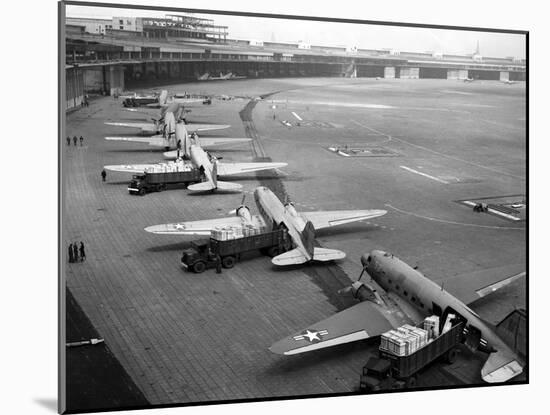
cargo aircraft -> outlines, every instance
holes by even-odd
[[[489,356],[481,370],[481,376],[484,381],[490,383],[504,382],[520,374],[525,366],[524,360],[509,346],[502,339],[494,326],[484,320],[469,307],[474,301],[490,294],[518,279],[525,276],[524,264],[503,267],[445,278],[441,281],[432,281],[390,253],[376,250],[362,256],[361,261],[364,268],[359,279],[342,292],[350,292],[361,302],[320,322],[313,324],[304,330],[277,342],[269,348],[274,354],[293,355],[369,338],[376,336],[405,324],[417,324],[430,315],[439,315],[442,324],[448,314],[453,314],[461,321],[465,323],[465,345],[473,351],[478,350],[488,352]],[[371,277],[371,283],[365,283],[360,281],[364,271]],[[382,290],[377,290],[373,283],[374,281]],[[511,276],[503,277],[504,272]]]
[[[205,181],[187,186],[187,190],[196,191],[235,190],[241,190],[243,186],[237,183],[226,182],[218,180],[218,176],[228,176],[264,170],[276,169],[281,167],[285,167],[289,163],[220,163],[217,158],[207,153],[199,144],[198,139],[190,138],[185,129],[185,124],[179,122],[176,126],[176,137],[179,141],[178,158],[186,159],[190,160],[193,167],[200,169],[204,177]],[[121,165],[105,166],[105,170],[128,173],[144,173],[147,169],[156,166],[153,164],[137,164],[135,165]],[[204,142],[211,145],[222,144],[226,144],[229,142],[235,142],[240,139],[211,138],[213,139],[201,138],[200,143]],[[247,140],[251,139],[241,139],[241,141]]]
[[[204,81],[221,80],[242,79],[246,77],[242,76],[235,75],[231,72],[224,74],[220,72],[220,74],[218,77],[212,76],[207,72],[202,75],[198,76],[197,79],[199,81]]]
[[[178,142],[187,140],[188,134],[221,129],[229,128],[229,125],[195,124],[185,124],[181,121],[177,122],[174,113],[170,111],[166,111],[161,121],[156,121],[155,124],[147,123],[105,123],[111,125],[126,127],[140,128],[144,131],[155,133],[161,133],[151,136],[111,136],[105,137],[106,140],[113,141],[123,141],[145,143],[155,147],[164,148],[165,150],[178,149]],[[201,145],[206,148],[212,145],[216,145],[249,141],[252,139],[246,138],[215,138],[201,138]]]
[[[157,225],[144,228],[148,232],[159,234],[182,235],[209,235],[214,228],[220,226],[236,226],[257,223],[263,223],[270,229],[283,227],[287,229],[293,245],[289,250],[272,258],[272,263],[279,266],[301,264],[310,261],[327,261],[345,258],[345,253],[339,250],[322,248],[314,246],[315,238],[315,230],[378,217],[388,213],[384,210],[361,210],[297,212],[292,203],[283,204],[271,190],[266,187],[260,186],[254,190],[254,199],[261,215],[252,216],[248,207],[243,204],[235,211],[236,215],[230,217],[179,223]]]
[[[168,97],[168,93],[166,90],[162,90],[161,94],[160,94],[156,103],[150,103],[143,106],[149,108],[168,108],[175,105],[180,106],[184,106],[195,103],[203,103],[205,100],[202,98],[178,97],[176,96]]]

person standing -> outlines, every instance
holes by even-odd
[[[77,140],[78,140],[76,135],[73,136],[73,141],[75,147],[77,144]]]
[[[79,250],[81,261],[84,261],[86,259],[85,248],[83,243],[81,240]]]
[[[73,263],[74,262],[73,253],[73,247],[72,242],[69,246],[68,251],[69,263]]]
[[[102,181],[105,182],[106,180],[106,178],[107,174],[105,169],[104,168],[101,172]]]
[[[222,263],[220,255],[216,255],[216,273],[221,274],[222,270]]]
[[[74,262],[78,262],[78,247],[76,242],[72,245],[73,247],[73,256]]]
[[[82,135],[81,135],[79,139],[80,143],[80,147],[81,146],[83,145],[83,141],[84,139]]]
[[[67,136],[66,141],[67,141],[67,145],[70,146],[70,138],[71,137]]]

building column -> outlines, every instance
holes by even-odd
[[[111,65],[109,68],[108,78],[109,94],[111,95],[120,94],[124,89],[124,74],[123,67],[118,65]]]
[[[458,80],[459,78],[459,70],[455,69],[447,69],[447,79],[454,80]]]
[[[400,70],[400,78],[403,79],[419,79],[419,68],[409,67],[401,67]]]
[[[395,67],[385,67],[384,70],[384,78],[395,78]]]

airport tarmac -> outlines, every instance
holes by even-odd
[[[104,165],[161,162],[163,153],[136,143],[106,142],[103,136],[131,134],[131,130],[104,125],[106,121],[143,120],[148,116],[123,110],[121,102],[108,96],[92,100],[90,106],[67,115],[67,135],[84,136],[84,146],[62,146],[65,185],[64,242],[82,241],[86,244],[87,261],[66,266],[67,285],[81,308],[118,361],[151,404],[162,404],[354,392],[357,388],[362,367],[377,347],[369,341],[304,355],[285,357],[268,352],[270,344],[355,303],[335,293],[360,276],[360,255],[373,249],[388,250],[430,277],[451,276],[526,262],[526,222],[478,212],[456,201],[526,195],[525,85],[483,81],[469,83],[447,80],[309,78],[220,81],[166,86],[170,92],[204,93],[239,97],[193,108],[187,119],[192,122],[230,124],[231,128],[209,136],[252,137],[256,139],[228,150],[210,151],[228,161],[254,161],[260,157],[289,163],[281,172],[266,172],[230,179],[243,185],[253,214],[256,210],[251,193],[260,184],[269,186],[280,198],[293,200],[297,210],[387,209],[384,217],[318,232],[317,239],[322,246],[346,251],[346,259],[335,264],[316,264],[277,270],[267,257],[255,256],[218,275],[213,269],[199,275],[182,271],[179,264],[182,249],[196,237],[157,236],[143,231],[147,225],[221,217],[240,204],[242,193],[192,195],[182,188],[137,197],[127,194],[129,175],[109,173],[105,184],[99,175]],[[422,379],[420,386],[445,386],[479,381],[480,360],[463,356],[460,371],[436,363]],[[516,307],[525,307],[525,284],[514,284],[498,294],[499,301],[480,304],[480,314],[494,324]],[[329,148],[361,149],[362,157],[341,155]]]

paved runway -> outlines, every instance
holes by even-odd
[[[242,97],[228,101],[214,100],[213,105],[194,108],[188,119],[193,122],[230,124],[232,128],[212,135],[238,137],[254,133],[256,139],[227,151],[212,151],[227,161],[252,161],[260,156],[290,163],[281,173],[263,173],[237,178],[249,195],[260,183],[272,186],[279,196],[288,195],[298,210],[385,209],[389,212],[383,217],[317,233],[322,246],[344,250],[348,258],[332,266],[312,265],[284,270],[275,269],[267,257],[257,256],[217,275],[213,269],[199,275],[183,272],[178,265],[181,251],[194,237],[157,236],[142,231],[145,226],[176,221],[222,217],[239,205],[242,195],[235,193],[196,196],[179,189],[137,197],[127,194],[128,175],[110,173],[105,184],[99,175],[103,165],[158,162],[163,156],[143,145],[104,141],[105,135],[128,134],[132,131],[104,125],[104,121],[142,119],[147,116],[122,110],[121,102],[109,97],[93,100],[89,107],[67,115],[67,134],[85,137],[84,147],[64,146],[63,170],[66,188],[64,231],[65,243],[83,240],[87,247],[87,262],[67,265],[67,284],[77,302],[148,401],[154,404],[349,392],[357,388],[361,368],[376,346],[363,343],[290,358],[272,354],[266,349],[275,341],[349,306],[353,301],[335,296],[335,291],[359,277],[361,254],[372,249],[389,250],[430,277],[450,276],[526,262],[526,223],[513,222],[491,215],[476,213],[455,201],[526,193],[525,85],[508,85],[487,81],[469,83],[447,80],[391,80],[322,78],[209,82],[170,86],[170,92],[198,92]],[[479,311],[493,323],[526,301],[524,284],[513,284],[492,303],[483,302]],[[392,156],[344,157],[326,149],[331,146],[376,147],[396,154]],[[434,367],[424,385],[449,385],[465,377],[442,367]],[[253,107],[250,121],[243,121],[239,112],[255,97],[272,93]],[[478,379],[478,361],[471,363],[471,379]],[[255,213],[251,196],[246,201]]]

